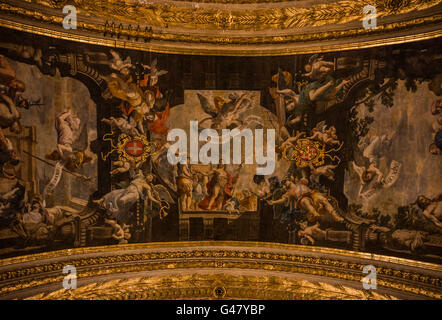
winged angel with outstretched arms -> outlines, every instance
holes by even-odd
[[[246,128],[250,128],[254,125],[262,125],[262,120],[259,116],[253,115],[249,115],[252,108],[252,101],[247,97],[248,93],[244,93],[239,98],[235,95],[229,95],[230,100],[226,100],[218,96],[214,97],[214,103],[212,104],[207,97],[199,93],[197,95],[203,109],[210,117],[205,118],[199,122],[200,125],[205,122],[211,120],[211,128],[216,130],[225,129],[238,129],[241,131]],[[220,143],[224,143],[227,142],[225,137],[220,137]],[[227,140],[232,136],[229,134]]]

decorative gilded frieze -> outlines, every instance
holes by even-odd
[[[302,274],[317,277],[324,277],[336,280],[342,280],[360,284],[364,275],[362,271],[365,263],[377,265],[377,286],[391,290],[438,299],[442,299],[441,278],[434,275],[434,271],[440,272],[440,266],[432,264],[402,259],[371,255],[370,260],[365,261],[350,259],[354,257],[361,258],[364,254],[341,250],[321,248],[310,248],[310,254],[303,255],[303,246],[275,244],[259,244],[238,248],[238,242],[217,242],[207,243],[185,242],[180,243],[129,245],[65,250],[56,252],[13,258],[14,260],[5,259],[4,262],[15,262],[11,264],[5,264],[0,275],[0,297],[17,293],[22,290],[61,283],[63,278],[62,270],[65,265],[72,265],[78,268],[78,279],[90,279],[101,276],[118,276],[125,287],[123,278],[128,278],[131,274],[142,272],[147,274],[161,270],[173,273],[179,270],[198,274],[200,269],[212,269],[214,273],[225,273],[234,270],[247,270],[264,275],[270,271],[280,273],[282,280],[288,274]],[[72,298],[84,299],[88,298],[104,299],[108,295],[117,294],[98,290],[102,284],[97,284],[96,296],[92,297],[88,286]],[[317,290],[308,285],[306,291],[287,291],[288,296],[284,299],[298,299],[303,292],[313,294]],[[392,298],[384,296],[373,297],[370,292],[358,292],[352,299],[375,299]],[[64,299],[66,293],[60,291],[52,295],[41,295],[32,298]],[[133,299],[131,288],[120,288],[125,297],[116,295],[121,299]],[[338,294],[339,287],[332,290],[321,298],[332,299],[332,294]],[[141,298],[146,299],[157,299],[156,293],[152,292]],[[137,250],[138,252],[122,253],[122,250]],[[236,298],[252,298],[248,294]],[[411,270],[409,266],[410,263],[418,267]],[[179,298],[197,298],[197,296],[184,296]],[[219,275],[213,275],[216,279],[221,281]],[[351,295],[340,297],[351,299]],[[139,280],[148,283],[152,280]],[[255,298],[265,299],[259,295]],[[87,257],[81,255],[88,253]],[[286,250],[290,248],[295,251]]]
[[[95,17],[107,20],[119,20],[133,25],[144,24],[160,27],[198,29],[249,30],[280,30],[310,26],[315,27],[329,25],[343,24],[353,21],[362,20],[364,7],[369,4],[374,5],[377,10],[377,16],[382,17],[395,14],[404,14],[413,11],[419,11],[434,7],[440,4],[441,0],[381,0],[375,1],[355,0],[348,0],[312,5],[308,5],[297,2],[283,7],[268,5],[264,8],[255,9],[248,7],[243,9],[236,7],[232,9],[228,6],[221,6],[210,8],[201,4],[190,6],[175,5],[171,2],[164,3],[152,1],[115,0],[111,1],[89,0],[63,1],[51,1],[38,0],[34,2],[54,8],[62,9],[64,5],[71,4],[75,5],[80,15]]]
[[[441,30],[437,27],[442,21],[442,0],[374,0],[369,3],[359,0],[351,0],[327,2],[319,2],[314,5],[300,1],[285,2],[258,0],[231,1],[213,0],[198,2],[168,1],[145,1],[123,0],[101,1],[96,0],[56,1],[35,0],[31,1],[16,1],[2,0],[0,4],[0,26],[52,37],[100,45],[166,53],[224,55],[282,55],[342,50],[400,43],[427,39],[441,36]],[[66,30],[62,28],[63,19],[62,8],[69,3],[77,8],[78,22],[76,30]],[[363,9],[368,3],[377,8],[377,27],[373,29],[364,29],[361,22],[364,18]]]
[[[77,299],[94,300],[98,299],[103,300],[109,299],[128,300],[189,299],[260,299],[318,300],[398,300],[394,296],[377,293],[373,291],[365,291],[338,285],[333,285],[321,282],[315,282],[299,279],[286,279],[273,276],[252,276],[246,275],[238,276],[227,274],[185,274],[185,275],[136,278],[114,280],[89,284],[70,291],[62,289],[49,293],[39,294],[26,299],[31,300],[70,300]]]

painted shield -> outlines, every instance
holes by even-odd
[[[304,145],[302,149],[300,150],[299,151],[300,158],[304,161],[308,162],[312,162],[318,155],[319,152],[318,151],[316,147],[311,145]]]
[[[142,142],[142,141],[134,139],[135,140],[131,140],[126,143],[124,149],[126,153],[132,157],[136,157],[135,158],[139,157],[143,154],[144,150],[144,145]]]

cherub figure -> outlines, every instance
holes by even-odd
[[[239,208],[239,200],[236,198],[238,197],[232,197],[223,205],[222,210],[224,210],[228,212],[230,214],[234,213],[238,214],[240,213]]]
[[[395,137],[396,133],[394,130],[393,132],[379,136],[375,135],[368,135],[363,139],[359,142],[359,146],[363,151],[363,156],[369,160],[370,164],[373,164],[374,166],[378,166],[379,159],[384,156],[386,151],[391,147],[393,138]]]
[[[140,134],[137,128],[136,129],[137,124],[134,122],[133,118],[125,119],[127,118],[120,117],[114,118],[116,117],[112,117],[108,118],[105,118],[101,119],[102,122],[107,124],[113,128],[118,128],[121,132],[126,134],[130,136],[136,136]]]
[[[318,221],[316,223],[312,225],[308,225],[307,221],[306,221],[299,224],[300,225],[300,229],[298,232],[298,236],[300,239],[300,243],[304,245],[314,245],[316,241],[322,241],[326,239],[326,231],[322,230]]]
[[[330,145],[339,145],[340,143],[336,134],[336,130],[334,126],[332,126],[327,129],[327,124],[326,126],[325,121],[322,121],[317,124],[315,128],[312,129],[313,134],[307,139],[316,140],[322,142],[325,144]]]
[[[296,147],[296,143],[301,137],[305,135],[305,132],[299,131],[297,132],[295,136],[291,137],[288,131],[285,127],[281,127],[280,130],[280,137],[279,141],[283,140],[275,146],[275,151],[279,158],[282,156],[284,156],[285,150],[290,149],[290,148],[294,150]]]
[[[319,56],[316,54],[312,56],[311,56],[309,60],[309,63],[305,65],[305,69],[307,73],[306,73],[302,75],[308,77],[312,80],[318,80],[322,78],[326,75],[331,73],[333,71],[334,67],[334,63],[323,60],[323,56]]]
[[[380,184],[382,180],[383,176],[382,172],[372,163],[366,168],[366,167],[358,167],[354,161],[352,161],[352,165],[354,170],[358,175],[360,180],[360,188],[358,192],[358,196],[361,197],[363,191],[374,179],[376,176],[376,184]]]
[[[334,173],[335,168],[336,170],[337,165],[326,165],[318,167],[314,167],[311,163],[309,163],[310,171],[310,179],[315,182],[319,183],[319,178],[321,175],[326,177],[328,179],[333,181],[335,180]]]
[[[109,66],[114,70],[118,71],[126,81],[129,76],[130,78],[130,70],[134,68],[135,66],[131,63],[131,59],[128,55],[124,61],[121,57],[120,54],[115,51],[111,49],[110,52],[112,56],[112,60],[109,62]]]
[[[280,149],[284,150],[288,145],[291,147],[295,148],[297,140],[298,140],[303,136],[305,136],[305,132],[300,132],[298,131],[294,137],[289,137],[285,140],[283,142],[280,147]]]
[[[112,228],[112,238],[119,241],[119,244],[127,244],[129,239],[131,238],[131,234],[130,231],[129,226],[125,224],[119,225],[115,220],[109,219],[104,219],[104,223],[110,225]]]
[[[199,93],[197,95],[200,101],[202,107],[205,112],[211,116],[200,121],[200,125],[206,121],[210,120],[212,121],[211,128],[217,130],[225,128],[237,128],[241,130],[246,127],[250,128],[252,124],[262,125],[262,119],[255,115],[251,115],[248,113],[252,107],[252,103],[251,98],[254,96],[247,97],[248,93],[244,93],[239,97],[234,94],[229,97],[230,101],[227,101],[220,97],[215,97],[213,105],[209,100],[210,99]],[[223,136],[220,140],[223,144],[225,139]]]
[[[112,163],[116,168],[110,171],[111,176],[121,173],[124,173],[130,171],[128,170],[132,170],[131,172],[133,173],[137,171],[143,162],[138,162],[138,163],[120,160],[116,161],[115,161]]]
[[[126,82],[117,74],[113,73],[108,77],[106,79],[111,95],[123,101],[120,108],[124,115],[133,120],[139,133],[143,134],[145,133],[143,123],[147,115],[150,111],[156,99],[147,99],[141,89],[134,83]],[[130,125],[134,127],[134,124]]]
[[[142,64],[143,68],[146,69],[150,70],[151,71],[147,74],[148,78],[149,76],[148,85],[153,86],[154,86],[157,84],[159,77],[168,73],[168,71],[166,70],[158,70],[157,63],[157,59],[154,59],[150,66]]]

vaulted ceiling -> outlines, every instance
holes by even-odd
[[[442,7],[442,0],[297,0],[293,1],[273,0],[208,0],[190,1],[176,0],[172,1],[144,0],[2,0],[0,4],[0,26],[60,38],[82,42],[122,48],[127,48],[168,53],[223,55],[282,55],[343,50],[368,47],[434,38],[441,35]],[[74,5],[78,15],[77,29],[64,29],[62,25],[65,15],[62,8],[67,5]],[[369,4],[376,8],[377,18],[377,27],[370,29],[363,28],[364,7]]]

